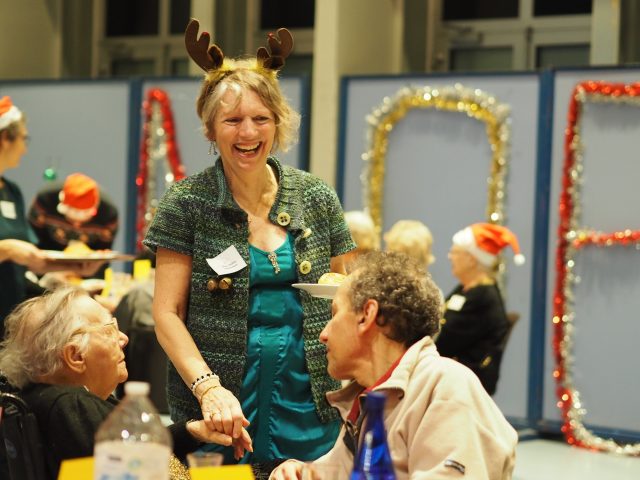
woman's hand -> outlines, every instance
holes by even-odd
[[[195,439],[203,443],[214,443],[225,446],[230,446],[233,440],[232,437],[221,432],[213,431],[207,427],[206,423],[203,420],[187,421],[186,428],[189,434]]]
[[[246,451],[253,452],[252,442],[251,438],[249,434],[245,428],[243,428],[241,435],[239,438],[233,440],[234,452],[234,458],[239,461],[244,455]]]
[[[37,273],[41,273],[46,269],[47,261],[44,252],[31,243],[16,239],[9,239],[0,241],[0,261],[9,260],[17,264],[24,266]]]
[[[302,470],[304,463],[297,460],[287,460],[274,469],[270,475],[269,480],[299,480],[302,474]]]
[[[208,382],[202,385],[203,392],[199,398],[204,420],[209,428],[226,434],[231,436],[236,440],[241,438],[243,428],[249,426],[249,422],[244,416],[239,401],[230,391],[219,385],[212,386]]]
[[[202,443],[214,443],[225,446],[229,446],[233,445],[234,449],[234,457],[238,460],[244,456],[245,449],[253,453],[252,441],[248,432],[243,427],[240,438],[234,439],[230,436],[220,432],[211,430],[203,420],[189,421],[186,425],[187,430],[192,437]]]

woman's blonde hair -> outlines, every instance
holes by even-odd
[[[433,241],[433,237],[428,227],[421,222],[416,220],[400,220],[394,224],[390,230],[384,234],[384,238],[386,245],[386,250],[404,253],[412,258],[421,265],[425,266],[431,264],[435,259],[431,253]]]
[[[197,112],[201,120],[205,136],[211,140],[213,133],[213,121],[221,108],[235,108],[242,99],[243,92],[252,91],[256,93],[262,102],[274,115],[276,130],[273,149],[285,152],[297,141],[300,122],[300,116],[290,105],[280,89],[276,71],[262,68],[258,65],[255,58],[233,60],[224,59],[224,68],[208,72],[205,76],[197,102]],[[234,104],[228,105],[224,103],[223,98],[229,90],[235,94]]]
[[[347,225],[358,250],[363,253],[380,249],[380,241],[376,231],[374,223],[370,215],[363,211],[355,210],[353,211],[349,211],[344,214]]]

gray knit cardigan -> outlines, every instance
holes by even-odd
[[[225,178],[222,162],[219,158],[214,166],[174,184],[164,195],[144,241],[145,245],[154,251],[160,246],[192,257],[192,274],[186,326],[211,370],[219,375],[222,385],[239,397],[247,354],[247,319],[249,303],[249,270],[250,266],[247,216],[234,201]],[[330,271],[330,258],[346,253],[355,247],[348,230],[340,203],[334,191],[320,180],[310,174],[281,164],[274,158],[268,158],[278,177],[277,197],[268,217],[273,223],[283,225],[288,213],[289,223],[285,227],[293,235],[298,282],[316,283],[321,275]],[[310,377],[312,394],[319,417],[324,423],[338,417],[325,400],[325,393],[340,386],[327,373],[326,351],[318,336],[330,318],[330,304],[326,300],[314,298],[304,292],[300,292],[303,311],[303,333],[306,362]],[[173,366],[169,363],[167,391],[171,417],[174,422],[201,417],[200,406]],[[235,246],[248,267],[232,275],[232,288],[226,291],[218,289],[211,292],[207,289],[208,280],[218,278],[205,259],[215,257],[231,245]]]

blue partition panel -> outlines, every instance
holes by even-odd
[[[163,89],[169,96],[176,126],[177,141],[182,161],[189,175],[203,170],[214,162],[214,158],[208,155],[209,145],[202,132],[200,120],[197,115],[195,106],[201,83],[199,78],[187,79],[146,79],[143,84],[143,99],[151,88]],[[307,133],[309,124],[308,107],[308,77],[299,77],[285,77],[281,79],[281,85],[283,92],[294,109],[302,114],[300,141],[284,154],[279,152],[278,156],[285,164],[306,170],[308,163]]]
[[[640,418],[637,414],[637,404],[640,397],[640,386],[637,381],[636,355],[640,324],[637,320],[640,294],[640,258],[635,247],[612,246],[607,248],[589,247],[581,249],[576,257],[575,271],[582,280],[574,287],[575,303],[574,331],[572,340],[574,357],[573,372],[574,386],[580,392],[582,404],[586,411],[583,422],[603,434],[640,432]],[[640,148],[640,107],[619,104],[587,102],[582,112],[583,180],[578,204],[581,208],[580,224],[585,228],[609,232],[640,228],[636,205],[640,166],[637,155]],[[552,298],[556,280],[555,263],[558,221],[558,206],[564,158],[564,140],[570,96],[575,84],[589,80],[629,83],[640,81],[640,69],[612,70],[594,70],[556,71],[554,93],[551,204],[549,236],[546,345],[543,419],[551,425],[560,419],[560,411],[556,406],[555,385],[552,375],[554,367],[551,345]]]
[[[446,294],[455,284],[447,257],[452,235],[461,228],[471,223],[486,220],[487,180],[490,174],[491,152],[484,123],[470,118],[463,113],[437,111],[433,109],[414,109],[396,124],[389,137],[384,186],[384,231],[399,219],[418,219],[428,225],[434,236],[434,254],[437,261],[429,267],[434,278]],[[407,86],[444,87],[459,83],[468,88],[480,89],[494,96],[498,102],[509,104],[512,113],[511,154],[506,191],[505,210],[507,225],[518,234],[524,255],[532,260],[533,248],[539,81],[537,74],[494,75],[399,77],[348,77],[343,82],[341,165],[341,189],[345,210],[362,208],[362,153],[367,150],[365,117],[381,104],[385,96],[391,97],[401,88]],[[503,362],[496,400],[507,416],[519,421],[527,417],[532,262],[528,261],[523,267],[516,267],[509,262],[506,285],[507,308],[522,315],[512,335]]]
[[[9,95],[17,106],[26,114],[31,142],[19,168],[6,171],[6,176],[18,183],[22,190],[28,208],[37,191],[44,186],[43,171],[50,166],[56,166],[60,180],[70,173],[80,171],[96,179],[113,200],[118,208],[121,220],[120,229],[114,243],[114,249],[127,252],[126,243],[127,191],[129,183],[128,166],[130,85],[128,81],[95,81],[61,81],[5,82],[0,84],[0,96]]]

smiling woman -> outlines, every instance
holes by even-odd
[[[282,165],[272,153],[287,150],[296,139],[300,118],[283,97],[276,75],[293,47],[292,35],[284,28],[269,36],[267,48],[259,48],[256,58],[235,60],[225,58],[219,46],[210,45],[207,32],[198,37],[198,22],[192,19],[184,37],[189,54],[206,72],[196,107],[205,134],[218,158],[213,166],[174,185],[163,197],[144,243],[157,253],[156,288],[153,307],[158,339],[171,360],[168,382],[168,403],[173,421],[203,417],[211,429],[235,435],[245,425],[254,439],[254,451],[245,454],[246,444],[234,439],[234,448],[226,450],[226,460],[255,464],[258,476],[268,475],[271,466],[280,459],[294,457],[312,460],[324,454],[335,440],[339,428],[334,411],[327,405],[324,393],[337,385],[327,374],[325,352],[317,337],[330,317],[328,302],[294,290],[292,284],[316,283],[322,274],[332,271],[344,273],[343,255],[354,247],[336,193],[322,181],[305,172]]]

